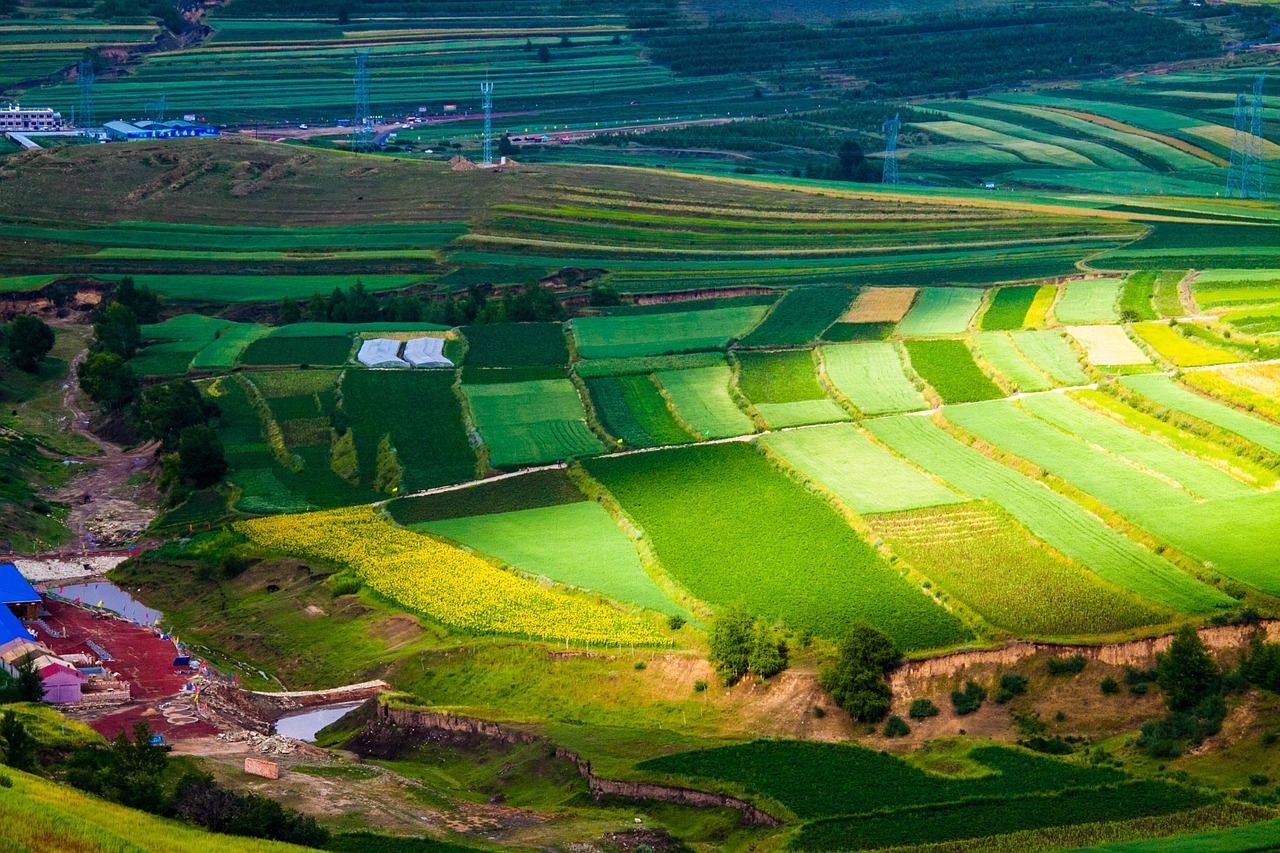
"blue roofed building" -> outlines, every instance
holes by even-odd
[[[37,619],[41,597],[26,579],[12,563],[2,563],[0,567],[0,604],[7,613],[20,619]]]

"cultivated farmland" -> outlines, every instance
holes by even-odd
[[[934,388],[945,403],[969,402],[994,399],[1002,396],[1000,389],[981,371],[963,341],[953,340],[937,340],[933,341],[907,341],[906,346],[913,370]]]
[[[747,306],[648,315],[580,318],[574,321],[573,330],[580,355],[588,359],[630,357],[705,350],[723,349],[731,339],[741,338],[761,321],[767,309],[759,306]]]
[[[774,429],[807,424],[849,420],[849,414],[827,397],[817,380],[812,353],[806,350],[765,353],[743,353],[739,358],[738,389],[750,402],[767,428]]]
[[[910,337],[937,336],[964,333],[982,304],[985,291],[975,288],[923,288],[915,305],[897,327],[897,334]]]
[[[660,372],[655,375],[665,397],[669,400],[679,422],[687,427],[694,435],[712,439],[737,436],[755,432],[755,426],[736,404],[730,394],[731,371],[727,365],[721,364],[717,366]]]
[[[599,452],[603,449],[599,440],[586,425],[582,402],[572,382],[558,379],[526,382],[464,385],[463,391],[489,454],[489,463],[496,467],[538,464]]]
[[[1123,279],[1099,278],[1069,281],[1064,287],[1064,291],[1054,308],[1054,314],[1060,323],[1077,325],[1112,322],[1118,319],[1116,307],[1123,285]]]
[[[757,450],[738,442],[587,461],[587,470],[607,487],[653,545],[665,570],[698,598],[723,606],[741,598],[758,615],[824,636],[837,635],[851,614],[883,628],[905,649],[950,645],[965,640],[969,633],[956,619],[900,577],[836,512],[772,466]],[[690,505],[702,507],[699,513],[687,512]]]
[[[928,408],[927,402],[907,377],[902,360],[895,346],[890,343],[867,343],[847,346],[829,346],[821,348],[821,355],[828,378],[837,391],[855,405],[865,415],[872,415],[922,410]]]

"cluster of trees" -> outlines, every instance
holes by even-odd
[[[184,33],[194,25],[183,16],[178,0],[100,0],[94,8],[94,15],[103,20],[108,20],[153,17],[157,19],[171,32],[178,34]]]
[[[879,722],[887,716],[893,692],[885,679],[887,670],[900,659],[901,655],[890,638],[874,628],[863,623],[856,623],[851,626],[840,644],[836,660],[819,673],[819,683],[837,705],[862,722]]]
[[[829,65],[850,76],[872,82],[881,97],[958,91],[1028,80],[1096,73],[1112,66],[1122,68],[1220,53],[1220,39],[1169,18],[1102,7],[1049,7],[1045,6],[977,14],[924,16],[903,21],[851,20],[820,28],[794,23],[714,22],[704,27],[679,27],[648,36],[653,59],[686,76],[780,71],[793,66]]]
[[[37,372],[42,362],[52,349],[55,343],[55,334],[49,326],[35,316],[23,314],[16,316],[4,331],[4,335],[9,361],[14,367],[27,372]]]
[[[283,298],[277,312],[278,324],[285,325],[301,321],[355,323],[381,321],[434,323],[447,326],[478,325],[511,322],[542,322],[562,320],[566,313],[553,293],[536,281],[525,284],[519,294],[507,289],[500,299],[492,297],[488,289],[473,284],[463,294],[452,294],[442,299],[425,300],[412,293],[393,295],[380,299],[358,281],[349,290],[335,288],[328,297],[316,292],[303,307],[293,299]]]
[[[1146,723],[1137,742],[1150,756],[1163,758],[1179,755],[1189,745],[1196,745],[1219,731],[1227,712],[1223,694],[1225,685],[1223,674],[1193,626],[1185,625],[1176,632],[1169,650],[1158,657],[1156,680],[1161,689],[1168,712],[1162,719]]]
[[[787,665],[787,645],[774,628],[751,615],[745,604],[740,603],[724,610],[713,622],[709,638],[709,658],[726,685],[733,685],[750,673],[762,679],[771,677],[783,671]]]
[[[141,324],[158,322],[160,306],[158,297],[145,286],[139,287],[127,276],[103,301],[95,315],[90,352],[77,370],[82,391],[105,411],[124,420],[141,438],[161,441],[162,484],[173,502],[180,502],[193,489],[206,488],[218,482],[227,471],[223,448],[213,427],[220,413],[216,404],[202,396],[191,380],[179,379],[143,388],[130,362],[141,345]]]

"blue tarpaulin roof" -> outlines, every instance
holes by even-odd
[[[40,597],[31,585],[21,574],[12,563],[0,564],[0,603],[7,604],[20,604],[39,603]]]
[[[23,624],[4,606],[0,606],[0,646],[14,639],[30,640],[31,636]]]

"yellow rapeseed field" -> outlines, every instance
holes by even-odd
[[[424,535],[395,527],[371,507],[361,506],[304,514],[262,518],[238,523],[235,528],[260,545],[305,557],[309,556],[352,567],[370,588],[445,624],[477,633],[515,634],[550,640],[626,645],[664,645],[671,642],[640,618],[583,597],[543,588],[530,581],[500,569],[467,552]]]

